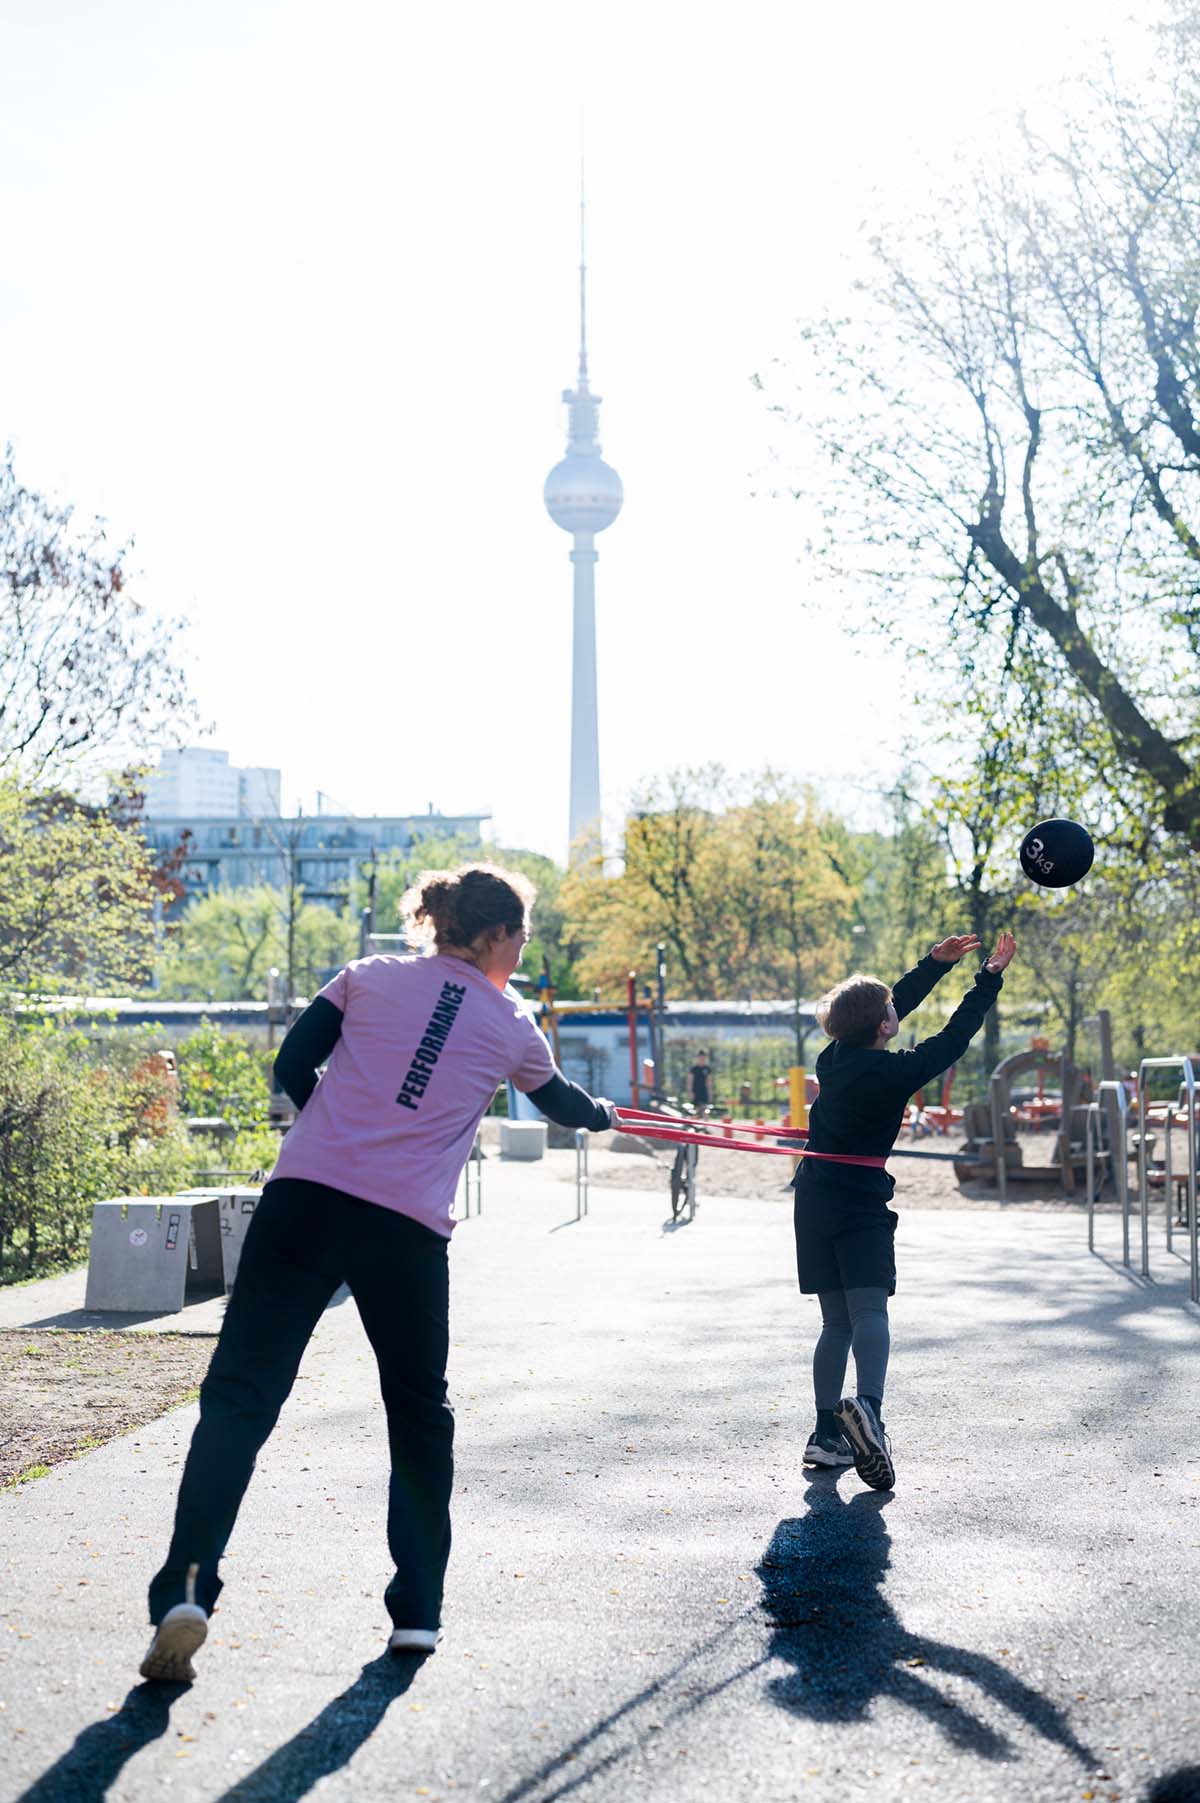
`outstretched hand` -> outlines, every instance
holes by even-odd
[[[996,949],[986,962],[986,969],[995,974],[1003,972],[1014,957],[1016,949],[1015,937],[1009,932],[1002,932],[998,937]]]
[[[947,964],[955,964],[969,952],[980,949],[981,941],[976,934],[971,933],[950,937],[934,946],[930,954],[936,961]]]

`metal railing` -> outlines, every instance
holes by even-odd
[[[1183,1076],[1178,1095],[1186,1111],[1187,1127],[1187,1218],[1190,1248],[1189,1294],[1193,1304],[1200,1305],[1200,1244],[1198,1240],[1197,1199],[1196,1083],[1191,1060],[1183,1056],[1141,1059],[1138,1070],[1137,1095],[1139,1135],[1138,1152],[1139,1205],[1141,1232],[1141,1276],[1151,1278],[1149,1262],[1149,1186],[1148,1182],[1146,1073],[1152,1069],[1179,1070]],[[1172,1250],[1172,1176],[1170,1141],[1174,1109],[1169,1107],[1166,1126],[1165,1182],[1166,1233],[1168,1249]]]
[[[589,1213],[589,1155],[588,1150],[589,1132],[584,1129],[577,1129],[575,1133],[575,1146],[576,1222]]]
[[[1115,1080],[1104,1080],[1097,1087],[1097,1099],[1085,1109],[1086,1186],[1089,1252],[1095,1250],[1094,1227],[1095,1201],[1104,1181],[1102,1170],[1097,1181],[1097,1168],[1105,1154],[1104,1139],[1108,1138],[1107,1155],[1118,1199],[1121,1204],[1123,1263],[1130,1264],[1130,1200],[1128,1176],[1128,1124],[1129,1100],[1125,1085]],[[1114,1105],[1110,1113],[1105,1107],[1105,1097],[1111,1097]],[[1108,1129],[1106,1137],[1103,1130],[1106,1125]]]
[[[483,1151],[481,1138],[477,1135],[464,1167],[465,1205],[464,1219],[471,1219],[472,1194],[474,1195],[477,1215],[482,1213],[483,1197]]]
[[[1166,1196],[1166,1238],[1168,1252],[1173,1251],[1173,1231],[1175,1206],[1173,1202],[1174,1179],[1171,1131],[1177,1117],[1182,1122],[1186,1121],[1194,1160],[1197,1167],[1195,1182],[1200,1183],[1200,1141],[1196,1138],[1200,1126],[1197,1122],[1194,1108],[1190,1109],[1186,1081],[1180,1084],[1175,1105],[1167,1110],[1164,1152],[1164,1184]],[[1191,1168],[1189,1163],[1186,1209],[1183,1203],[1179,1203],[1179,1212],[1184,1218],[1182,1225],[1190,1223],[1195,1201]]]

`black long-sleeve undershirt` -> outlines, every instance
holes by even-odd
[[[584,1128],[594,1132],[603,1131],[611,1125],[610,1111],[594,1100],[586,1090],[569,1080],[557,1070],[549,1082],[528,1093],[528,1097],[544,1116],[556,1124],[567,1128]]]
[[[326,998],[319,996],[313,1000],[290,1028],[281,1045],[274,1063],[274,1074],[279,1084],[298,1109],[302,1109],[317,1086],[319,1068],[328,1060],[341,1034],[343,1012]]]
[[[319,1068],[325,1064],[341,1036],[343,1013],[325,997],[317,997],[302,1013],[286,1034],[273,1065],[278,1084],[301,1111],[317,1086]],[[529,1094],[529,1099],[551,1121],[564,1127],[603,1131],[611,1124],[609,1114],[580,1086],[569,1081],[558,1070],[550,1080]]]

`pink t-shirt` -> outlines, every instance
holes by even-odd
[[[553,1078],[556,1068],[548,1042],[513,990],[502,992],[472,964],[461,958],[379,955],[350,963],[319,993],[343,1012],[342,1031],[322,1078],[287,1135],[271,1176],[314,1180],[407,1215],[447,1238],[454,1228],[453,1207],[458,1182],[481,1119],[499,1084],[509,1078],[522,1092],[536,1089]]]

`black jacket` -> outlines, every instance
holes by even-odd
[[[903,1125],[907,1103],[913,1094],[960,1059],[1002,988],[1002,975],[983,968],[944,1028],[912,1049],[894,1052],[829,1042],[817,1058],[816,1073],[821,1091],[810,1109],[808,1146],[812,1151],[887,1157]],[[799,1200],[835,1195],[887,1202],[894,1192],[894,1177],[882,1169],[804,1160],[793,1179]],[[900,1019],[914,1011],[952,967],[927,956],[894,986],[893,1000]]]

